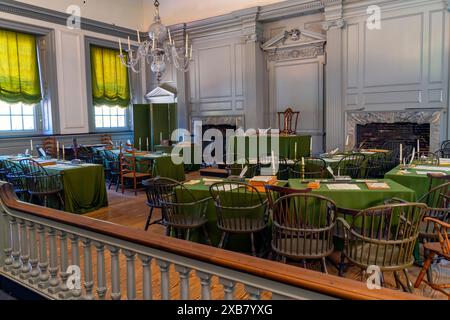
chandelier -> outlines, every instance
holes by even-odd
[[[185,46],[177,48],[175,42],[172,38],[170,31],[161,21],[159,10],[160,4],[158,0],[154,0],[155,14],[154,21],[148,30],[148,39],[141,43],[139,29],[137,33],[139,47],[135,50],[131,49],[130,37],[128,37],[128,50],[125,56],[123,52],[120,39],[119,38],[120,58],[122,64],[129,68],[135,73],[139,73],[140,67],[143,61],[149,64],[152,72],[156,74],[157,80],[159,84],[166,70],[167,64],[173,64],[179,70],[183,72],[187,72],[193,59],[192,52],[192,43],[189,48],[189,36],[186,32],[186,25],[184,25],[184,30]]]

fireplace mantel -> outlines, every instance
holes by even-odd
[[[421,124],[430,124],[430,151],[437,151],[440,147],[440,128],[441,130],[443,112],[439,111],[410,111],[388,112],[346,112],[346,130],[348,138],[348,142],[347,149],[351,149],[355,147],[357,138],[356,135],[357,125],[364,125],[372,123],[400,123],[407,122]]]

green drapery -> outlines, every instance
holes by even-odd
[[[121,63],[118,50],[100,47],[91,46],[92,87],[92,90],[94,105],[102,105],[128,107],[130,103],[130,91],[128,73],[128,69]]]
[[[12,103],[16,103],[21,102],[27,104],[35,104],[40,102],[42,98],[37,53],[36,37],[33,35],[0,29],[0,100]]]

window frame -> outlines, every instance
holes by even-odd
[[[91,54],[91,45],[103,47],[112,49],[119,50],[118,43],[102,39],[85,36],[85,46],[86,68],[87,101],[89,124],[90,133],[116,133],[131,132],[133,129],[133,114],[132,109],[134,103],[135,105],[139,95],[142,95],[142,80],[140,76],[136,76],[131,70],[128,70],[128,74],[131,102],[126,111],[126,127],[120,128],[97,128],[95,120],[95,107],[92,95],[92,79]]]
[[[55,51],[54,30],[46,28],[8,20],[0,19],[0,28],[22,33],[27,33],[36,36],[36,46],[42,97],[41,102],[35,105],[35,130],[11,131],[0,131],[0,138],[21,137],[29,137],[47,135],[55,134],[59,129],[59,121],[57,103],[52,103],[52,101],[58,101],[58,95],[56,67],[56,57],[51,53]],[[43,39],[45,40],[44,57],[43,55],[41,43]],[[43,127],[46,121],[49,125],[47,130]],[[49,119],[44,119],[44,114],[50,114]],[[44,107],[49,109],[44,113]],[[44,66],[43,57],[46,61]]]

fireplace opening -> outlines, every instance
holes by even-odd
[[[361,146],[364,148],[374,148],[378,149],[382,148],[391,141],[400,141],[407,145],[417,146],[417,140],[420,140],[421,150],[425,151],[430,149],[430,124],[405,123],[401,123],[371,123],[364,125],[357,125],[356,133],[357,139],[357,146]]]
[[[226,161],[226,155],[227,143],[228,143],[226,134],[228,130],[232,130],[236,131],[237,127],[234,125],[222,124],[218,124],[220,125],[203,125],[202,130],[203,128],[203,137],[205,133],[205,132],[211,129],[214,129],[220,131],[222,135],[223,139],[223,157],[222,162],[225,163]],[[210,141],[203,141],[202,150],[202,154],[204,154],[204,152],[215,140],[214,136]],[[214,158],[216,156],[215,151],[214,149],[211,153]],[[216,163],[220,163],[219,159]],[[205,159],[203,159],[204,164],[205,163]]]

